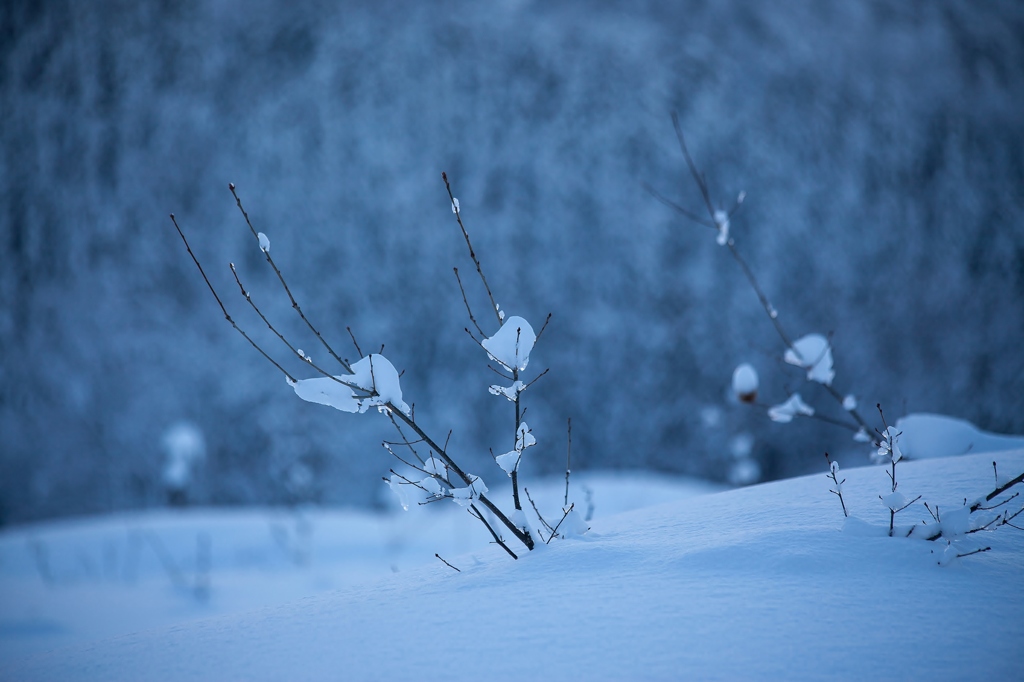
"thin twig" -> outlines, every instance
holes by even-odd
[[[354,334],[352,331],[350,326],[346,326],[346,330],[347,330],[360,358],[363,358],[363,354],[358,343]]]
[[[567,451],[567,459],[565,477],[565,493],[563,506],[568,505],[568,496],[571,467],[571,418],[569,418],[567,422],[567,432],[568,436]]]
[[[558,529],[567,517],[569,513],[573,512],[574,502],[569,508],[565,510],[562,518],[555,527],[551,535],[545,544],[549,544],[552,539],[556,537]]]
[[[267,360],[286,376],[290,382],[295,383],[296,381],[286,370],[269,355],[243,330],[236,323],[227,311],[223,303],[206,274],[204,270],[191,248],[183,232],[177,223],[174,214],[171,212],[170,217],[190,256],[199,270],[211,293],[214,297],[222,312],[225,318],[239,334],[240,334]]]
[[[325,348],[348,373],[352,373],[350,365],[337,354],[307,318],[292,293],[270,253],[269,249],[262,250],[267,261],[271,265],[288,296],[292,306]],[[254,238],[259,242],[259,237],[249,218],[235,189],[235,185],[230,183],[229,188],[236,201],[237,206],[242,214]]]
[[[549,312],[540,330],[536,335],[535,339],[535,343],[540,340],[541,336],[546,329],[552,317],[552,313]]]
[[[487,336],[477,322],[471,310],[465,290],[458,272],[458,267],[453,268],[458,284],[469,318],[481,336],[485,338]]]
[[[518,559],[517,555],[509,548],[503,540],[496,532],[487,520],[483,516],[481,512],[473,504],[468,511],[476,518],[483,523],[494,539],[495,542],[500,546],[514,559]],[[532,539],[531,541],[531,545],[528,545],[532,551]]]
[[[480,262],[471,243],[470,238],[461,218],[461,211],[457,204],[448,179],[446,173],[442,171],[442,178],[444,182],[451,201],[451,204],[471,256],[491,303],[492,311],[495,315],[500,328],[503,322],[499,312],[499,308],[495,300],[482,269]]]
[[[442,561],[445,564],[450,568],[451,568],[457,572],[462,572],[457,568],[444,559],[437,553],[435,553],[435,557]]]
[[[527,498],[534,510],[538,518],[548,531],[553,533],[553,529],[544,518],[530,495],[527,488],[524,487],[524,493],[526,494]]]
[[[347,387],[354,392],[358,392],[366,395],[356,396],[358,398],[371,398],[375,391],[363,388],[355,384],[331,375],[325,370],[312,361],[309,355],[303,353],[283,336],[275,326],[269,321],[261,310],[252,299],[250,293],[246,290],[241,282],[234,263],[229,263],[229,267],[240,290],[242,296],[267,326],[289,349],[294,355],[312,367],[325,377],[332,379],[336,382]]]

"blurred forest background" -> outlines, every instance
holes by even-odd
[[[968,419],[991,431],[1024,433],[1024,5],[1016,1],[708,2],[491,2],[61,1],[7,0],[0,13],[0,523],[164,504],[169,434],[201,434],[205,455],[189,474],[188,501],[206,504],[284,503],[381,504],[389,458],[378,443],[393,434],[382,417],[350,415],[303,402],[222,318],[166,215],[173,211],[238,321],[270,349],[278,348],[238,295],[226,263],[232,260],[264,309],[315,358],[327,359],[302,327],[244,225],[226,186],[233,181],[307,314],[337,346],[348,350],[347,325],[366,349],[384,344],[420,421],[440,438],[452,428],[451,447],[494,487],[503,479],[486,450],[507,451],[513,431],[507,405],[485,392],[494,378],[472,340],[452,267],[472,271],[439,174],[447,171],[499,303],[538,326],[554,313],[529,369],[553,369],[524,396],[537,442],[527,472],[555,472],[564,466],[565,419],[573,417],[574,468],[644,468],[728,480],[748,443],[763,480],[823,469],[825,448],[851,466],[868,458],[849,433],[807,421],[783,426],[729,399],[732,368],[747,360],[760,370],[763,400],[780,403],[792,389],[830,415],[842,411],[778,360],[784,350],[741,273],[708,229],[691,225],[643,191],[643,182],[695,211],[702,205],[676,144],[669,112],[678,111],[692,151],[722,205],[748,191],[731,231],[794,335],[834,332],[838,389],[886,406],[893,419],[905,411],[935,411]],[[481,321],[485,299],[474,277],[464,278]]]

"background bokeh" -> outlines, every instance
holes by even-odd
[[[233,181],[307,314],[348,354],[347,325],[365,348],[385,346],[420,420],[484,477],[501,481],[486,450],[506,451],[513,437],[507,406],[485,392],[493,377],[481,352],[462,330],[468,322],[451,268],[472,269],[439,175],[447,170],[499,303],[539,327],[548,311],[554,314],[530,365],[552,371],[525,395],[537,441],[529,470],[542,473],[564,467],[565,418],[572,417],[576,468],[647,468],[728,480],[746,446],[764,480],[822,469],[824,450],[868,461],[849,433],[807,421],[783,426],[730,401],[727,388],[734,365],[748,360],[761,372],[763,400],[780,403],[792,389],[830,415],[842,411],[778,360],[784,350],[741,273],[708,229],[687,223],[644,191],[643,182],[695,211],[702,207],[676,143],[669,114],[678,111],[693,154],[721,205],[748,191],[731,231],[793,334],[834,332],[837,387],[889,412],[934,411],[962,417],[992,431],[1024,433],[1024,7],[1016,1],[765,3],[746,0],[659,2],[277,2],[269,1],[77,2],[8,0],[0,12],[0,523],[163,504],[174,434],[200,434],[203,446],[186,492],[190,504],[284,503],[378,504],[390,460],[378,445],[390,427],[381,417],[349,415],[306,403],[224,322],[166,215],[173,211],[238,321],[271,350],[275,341],[244,306],[226,266],[232,260],[264,309],[317,360],[328,357],[306,334],[244,225],[226,185]],[[465,278],[480,321],[488,320],[478,281]]]

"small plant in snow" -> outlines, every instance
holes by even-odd
[[[902,527],[895,525],[895,515],[907,509],[922,498],[920,494],[909,501],[899,490],[896,476],[897,464],[903,459],[899,444],[900,433],[895,427],[887,425],[884,431],[879,432],[880,440],[877,456],[887,462],[891,468],[886,472],[890,480],[889,491],[878,496],[889,512],[888,537],[905,537],[941,542],[946,545],[940,552],[939,565],[947,565],[955,559],[990,551],[988,546],[971,546],[964,541],[973,534],[1006,526],[1020,530],[1024,528],[1013,523],[1024,511],[1024,506],[1011,513],[1011,509],[1003,509],[1021,494],[1016,492],[996,503],[990,504],[1010,489],[1024,480],[1024,473],[1010,479],[999,478],[996,461],[992,463],[996,487],[989,493],[969,504],[965,497],[963,504],[951,509],[940,510],[938,505],[923,504],[930,517],[910,526]],[[838,478],[839,464],[826,453],[829,470],[827,477],[834,483],[830,491],[839,497],[845,518],[867,528],[874,527],[851,516],[843,498],[842,485],[845,481]],[[884,425],[885,419],[879,405],[879,410]]]
[[[810,333],[794,339],[782,325],[779,314],[758,281],[753,271],[740,253],[730,232],[730,219],[739,210],[745,198],[745,192],[740,192],[730,209],[715,208],[705,176],[698,169],[688,150],[677,115],[673,112],[672,119],[678,142],[690,173],[701,194],[706,215],[702,216],[661,195],[650,186],[645,187],[655,198],[693,222],[715,230],[717,244],[726,247],[753,289],[763,309],[784,345],[783,362],[803,371],[806,381],[819,386],[840,404],[845,414],[841,419],[820,414],[797,392],[790,394],[785,401],[776,404],[762,403],[757,400],[758,379],[756,371],[751,364],[743,363],[733,373],[732,389],[738,401],[758,406],[765,410],[770,419],[778,423],[791,423],[795,417],[813,418],[850,430],[857,442],[881,444],[870,435],[872,430],[857,410],[857,400],[852,394],[841,392],[833,384],[835,377],[831,337],[817,333]]]
[[[890,511],[889,529],[889,537],[893,536],[895,515],[921,499],[921,495],[909,500],[899,491],[896,476],[897,463],[902,459],[902,453],[899,448],[898,441],[900,434],[895,427],[887,425],[880,404],[878,408],[885,430],[880,433],[880,443],[876,455],[884,461],[891,462],[891,470],[887,472],[891,485],[890,491],[884,495],[879,495],[880,500]]]
[[[537,544],[520,502],[518,472],[525,451],[537,442],[524,418],[521,395],[548,370],[523,383],[531,352],[549,322],[551,315],[537,333],[522,316],[507,317],[495,300],[464,225],[458,200],[454,197],[446,175],[442,174],[454,213],[499,327],[493,334],[486,335],[473,314],[457,268],[455,272],[469,317],[479,337],[467,328],[467,332],[495,365],[490,367],[508,383],[492,385],[489,392],[514,404],[514,435],[512,449],[494,459],[511,480],[514,511],[508,515],[488,497],[489,490],[482,477],[462,469],[448,452],[447,441],[441,446],[416,420],[414,410],[404,399],[398,370],[381,352],[364,355],[352,331],[347,329],[360,359],[353,363],[340,357],[307,318],[271,255],[270,241],[266,234],[255,230],[232,184],[228,186],[250,231],[291,302],[292,307],[334,361],[340,365],[342,373],[332,374],[315,362],[311,355],[291,343],[264,315],[242,283],[234,264],[229,265],[242,297],[289,352],[319,376],[297,379],[246,333],[231,317],[172,214],[171,220],[227,321],[255,350],[280,371],[299,398],[349,413],[377,412],[387,417],[399,435],[398,441],[385,441],[382,447],[404,466],[403,472],[392,469],[386,481],[407,510],[412,503],[423,504],[449,499],[461,506],[484,525],[498,545],[514,558],[518,558],[508,543],[503,529],[530,551]],[[567,522],[577,534],[588,530],[582,520],[575,524],[573,506],[566,506],[560,525]],[[560,533],[550,527],[546,543]]]

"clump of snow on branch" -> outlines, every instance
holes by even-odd
[[[388,403],[407,415],[411,414],[408,405],[403,401],[398,372],[383,355],[373,354],[363,358],[352,366],[353,375],[343,375],[332,378],[322,377],[300,380],[292,383],[293,388],[298,396],[305,401],[329,406],[345,412],[362,413],[371,407],[384,410]],[[355,387],[363,391],[359,394],[350,387]]]
[[[536,440],[525,421],[520,423],[518,430],[517,428],[515,449],[496,457],[495,461],[510,477],[518,468],[523,452],[528,448],[536,444]]]
[[[451,489],[452,500],[461,507],[467,507],[471,505],[475,499],[488,492],[488,488],[480,477],[470,475],[471,482],[465,487]]]
[[[882,434],[882,439],[876,454],[877,458],[884,461],[891,461],[892,464],[896,464],[903,458],[903,454],[898,443],[898,439],[902,432],[898,430],[896,426],[889,426]]]
[[[806,404],[802,399],[799,393],[793,393],[788,400],[783,403],[773,406],[768,409],[768,416],[774,421],[780,423],[790,423],[794,417],[798,415],[812,416],[815,412],[813,408]]]
[[[729,239],[730,222],[728,213],[722,210],[716,210],[714,213],[714,221],[719,233],[716,238],[717,243],[723,246],[727,244]]]
[[[785,351],[784,358],[786,363],[807,369],[807,379],[830,386],[835,375],[830,344],[826,338],[819,334],[813,333],[804,336],[794,342],[793,347]]]
[[[732,389],[737,398],[743,402],[753,402],[756,398],[759,385],[759,378],[757,373],[753,366],[748,363],[743,363],[735,368],[732,378]]]
[[[263,253],[270,253],[270,243],[269,239],[265,233],[259,231],[258,235],[259,247]]]
[[[524,318],[517,316],[511,316],[506,319],[500,329],[492,336],[483,340],[481,344],[492,360],[500,364],[509,370],[522,371],[527,367],[529,356],[536,341],[536,335],[532,327]]]
[[[488,388],[490,393],[497,396],[503,396],[511,402],[515,402],[519,394],[526,388],[522,381],[516,380],[510,387],[504,387],[497,385],[492,385]]]

